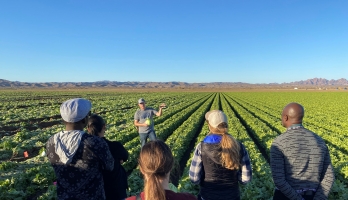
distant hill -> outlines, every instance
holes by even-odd
[[[166,88],[177,88],[181,89],[190,88],[253,88],[285,88],[300,87],[307,88],[344,87],[348,87],[348,79],[343,78],[336,80],[329,80],[322,78],[313,78],[308,80],[285,83],[254,84],[239,82],[222,82],[200,83],[172,82],[128,82],[108,81],[86,82],[54,82],[34,83],[14,81],[10,81],[2,79],[0,79],[0,88],[140,88],[159,88],[157,89]]]
[[[336,80],[329,80],[321,78],[312,78],[314,79],[309,79],[304,81],[300,81],[294,82],[289,83],[289,84],[294,85],[304,85],[327,86],[347,86],[348,84],[348,80],[343,78]]]

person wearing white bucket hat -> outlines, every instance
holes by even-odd
[[[49,138],[46,144],[46,150],[48,158],[55,172],[57,180],[57,199],[105,199],[104,187],[101,169],[109,170],[113,169],[114,160],[105,141],[99,137],[91,135],[85,133],[84,130],[88,122],[88,118],[91,112],[91,102],[82,98],[75,98],[64,102],[61,104],[60,111],[65,126],[65,130],[55,134]]]
[[[248,153],[243,144],[234,139],[228,132],[228,120],[225,114],[219,110],[213,110],[206,113],[205,118],[208,124],[210,132],[196,147],[190,168],[189,177],[192,183],[200,185],[200,191],[198,196],[198,200],[204,199],[205,200],[225,200],[226,198],[240,200],[240,195],[238,183],[245,184],[251,181],[252,175],[251,163]]]

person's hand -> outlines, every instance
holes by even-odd
[[[146,123],[143,123],[144,128],[145,127],[146,127],[150,126]]]
[[[125,162],[122,160],[120,160],[120,164],[123,164]]]
[[[162,105],[161,103],[159,107],[162,108],[166,108],[166,104],[164,103],[162,103]]]

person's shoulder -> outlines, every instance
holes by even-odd
[[[109,146],[117,147],[121,147],[122,146],[123,148],[123,144],[121,142],[117,141],[107,140],[109,139],[103,138]]]
[[[48,145],[54,145],[55,141],[55,139],[59,137],[64,131],[60,131],[60,132],[54,134],[49,137],[46,143]]]
[[[177,193],[179,197],[180,195],[180,199],[187,200],[196,200],[197,199],[196,196],[193,195],[189,193]]]
[[[200,142],[197,144],[195,149],[197,150],[201,150],[201,146],[203,142],[202,140],[201,142]]]
[[[102,138],[98,136],[91,135],[87,133],[85,133],[82,137],[82,142],[90,146],[96,146],[94,145],[101,146],[107,145],[106,141]]]
[[[135,196],[132,196],[125,199],[127,200],[136,200],[137,198],[136,194]],[[141,199],[145,199],[144,196],[144,192],[141,192],[140,195],[141,195]]]
[[[308,137],[312,137],[315,138],[316,141],[318,145],[325,145],[326,147],[326,144],[324,140],[324,139],[314,132],[305,128],[303,129],[307,132],[305,133],[308,134]]]
[[[85,140],[94,140],[98,137],[87,133],[86,131],[82,136],[82,138],[80,139]]]
[[[125,199],[127,200],[136,200],[136,196],[132,196],[127,198]]]
[[[176,193],[170,190],[164,190],[166,191],[166,195],[168,199],[173,200],[177,199],[184,200],[196,200],[197,198],[193,195],[189,193]]]
[[[239,143],[240,147],[243,151],[245,150],[246,152],[246,147],[245,146],[242,142],[238,141],[237,142]]]
[[[55,134],[50,136],[47,141],[46,143],[53,143],[54,142],[54,138],[57,133]]]
[[[274,138],[273,143],[277,143],[280,142],[285,139],[286,141],[288,137],[292,135],[291,134],[292,130],[286,130],[286,131],[275,137],[275,140]]]

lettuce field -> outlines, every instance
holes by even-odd
[[[25,199],[56,199],[55,175],[44,152],[45,144],[50,136],[64,129],[59,112],[60,104],[68,99],[80,97],[88,99],[92,102],[92,112],[101,115],[107,122],[106,139],[119,141],[123,144],[130,154],[129,160],[123,164],[128,173],[129,195],[134,194],[142,190],[143,180],[137,166],[137,159],[140,149],[140,143],[138,134],[133,124],[133,116],[137,108],[137,99],[144,98],[147,102],[147,106],[157,109],[159,104],[166,103],[167,107],[163,112],[162,116],[154,119],[156,133],[158,138],[166,142],[170,147],[176,159],[176,164],[171,175],[171,181],[178,187],[179,191],[197,194],[199,188],[189,182],[188,173],[194,147],[208,134],[208,129],[203,116],[208,110],[219,109],[225,112],[229,120],[229,132],[246,146],[251,158],[253,170],[253,181],[247,185],[240,186],[242,199],[272,199],[274,187],[269,164],[269,149],[274,138],[286,130],[280,124],[280,115],[284,106],[291,102],[297,102],[305,106],[304,126],[316,133],[324,139],[330,150],[331,159],[335,170],[336,180],[330,194],[329,199],[348,199],[348,92],[329,92],[325,91],[315,92],[300,91],[288,92],[275,91],[271,92],[124,92],[102,91],[0,91],[0,200]]]

